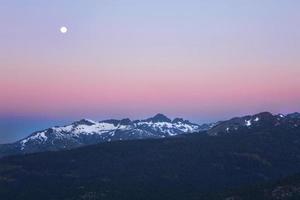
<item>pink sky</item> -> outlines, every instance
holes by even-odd
[[[110,116],[139,118],[160,112],[175,116],[180,116],[199,121],[211,121],[236,115],[253,113],[262,111],[285,112],[300,111],[300,91],[300,41],[299,20],[299,4],[294,1],[287,1],[283,4],[270,1],[253,1],[249,4],[242,1],[218,1],[211,3],[190,0],[184,3],[180,1],[149,1],[109,2],[91,1],[87,3],[77,3],[54,1],[50,4],[31,1],[24,3],[11,2],[1,5],[0,22],[5,29],[1,29],[0,46],[0,116],[47,116],[55,118],[81,117],[102,118]],[[70,31],[64,35],[59,32],[60,25],[66,25]]]

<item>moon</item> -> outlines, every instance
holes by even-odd
[[[67,27],[63,26],[60,28],[60,32],[64,34],[67,33],[68,30]]]

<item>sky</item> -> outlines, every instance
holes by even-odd
[[[133,119],[139,119],[151,116],[157,113],[163,113],[171,117],[182,117],[198,123],[222,120],[236,116],[266,111],[277,113],[286,113],[300,111],[300,27],[300,0],[213,0],[209,1],[193,0],[75,0],[2,0],[0,7],[0,143],[11,142],[26,136],[33,131],[56,125],[62,125],[81,118],[88,118],[96,120],[129,117]],[[66,26],[69,31],[63,35],[60,31],[61,26]]]

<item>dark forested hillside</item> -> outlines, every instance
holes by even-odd
[[[237,189],[220,191],[206,196],[214,199],[215,198],[223,198],[233,200],[269,200],[267,199],[274,200],[300,200],[300,174],[294,174],[294,175],[287,177],[274,181],[267,182],[262,184],[258,184],[245,186]]]
[[[0,197],[4,199],[115,199],[201,199],[210,198],[221,199],[226,197],[216,192],[258,183],[268,182],[300,172],[300,132],[298,128],[289,131],[277,130],[270,132],[258,132],[251,134],[240,134],[228,136],[211,137],[199,134],[192,134],[181,137],[164,139],[115,142],[101,144],[67,151],[38,153],[24,156],[7,157],[0,160]]]

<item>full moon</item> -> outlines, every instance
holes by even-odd
[[[64,26],[63,25],[60,29],[60,32],[64,34],[67,33],[68,29]]]

